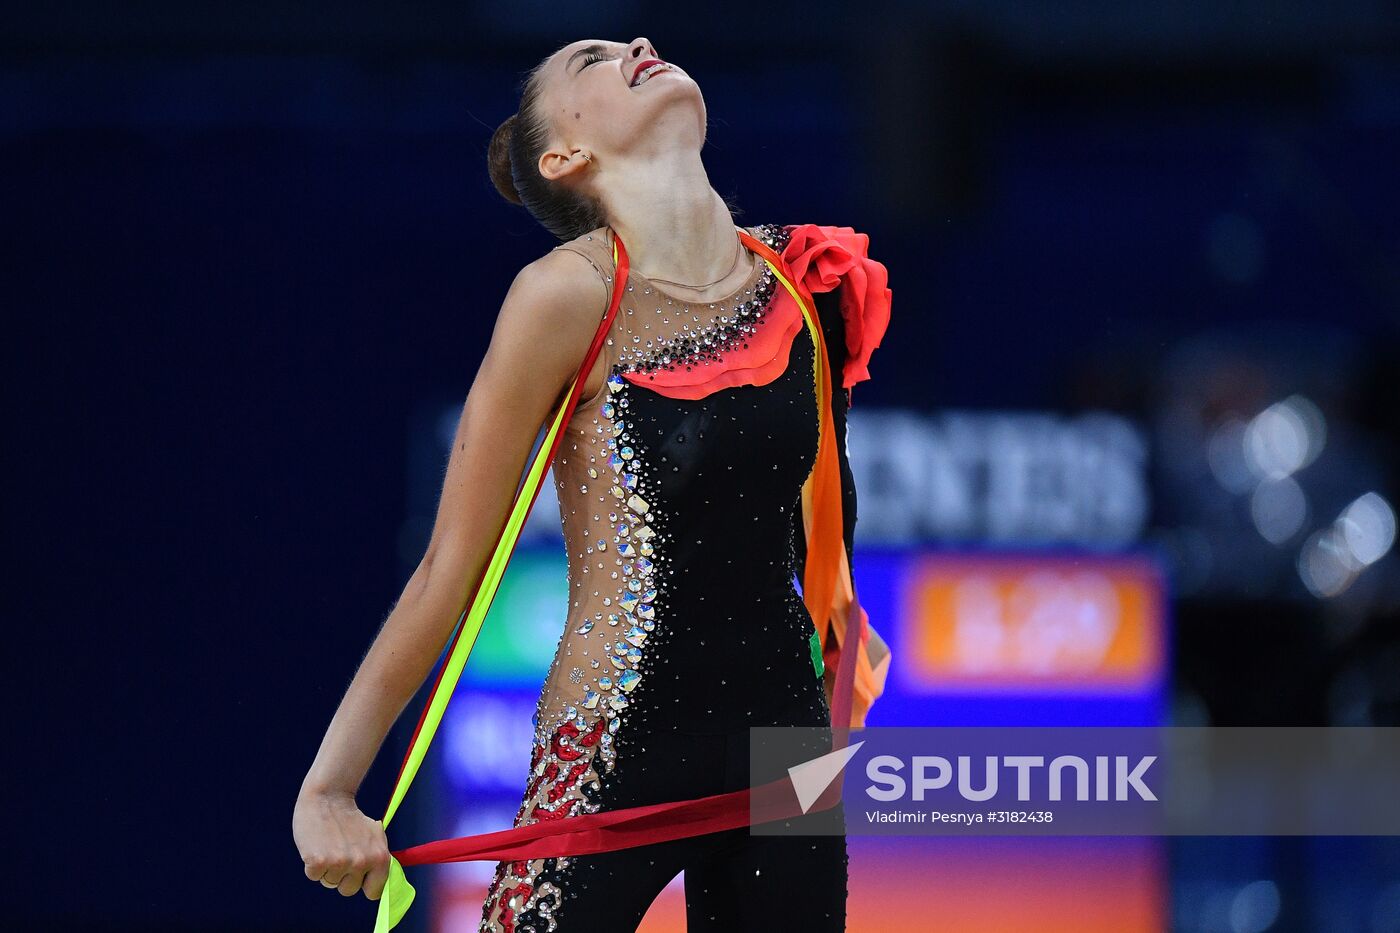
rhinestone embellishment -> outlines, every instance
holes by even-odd
[[[709,321],[695,330],[682,324],[682,332],[647,347],[624,351],[623,371],[649,373],[659,370],[673,370],[682,367],[688,370],[698,363],[720,361],[725,353],[737,347],[746,347],[748,337],[755,332],[770,308],[777,286],[776,277],[770,267],[764,262],[757,284],[741,293],[748,297],[732,305],[717,303],[708,304]],[[771,224],[758,227],[759,239],[776,252],[781,253],[790,238],[786,227]],[[681,314],[689,309],[690,305],[683,305]]]
[[[627,295],[626,313],[618,312],[627,336],[608,340],[615,358],[600,398],[577,410],[555,460],[555,475],[568,550],[570,612],[534,716],[535,734],[527,785],[516,819],[518,827],[601,810],[603,786],[615,772],[621,733],[629,718],[647,714],[648,678],[656,677],[649,656],[658,643],[658,625],[665,625],[668,526],[664,479],[671,467],[662,452],[651,450],[633,420],[641,407],[632,393],[647,391],[623,378],[623,374],[692,367],[721,359],[728,350],[745,346],[767,315],[779,285],[771,269],[760,260],[752,285],[723,303],[683,305],[641,283]],[[566,898],[568,857],[499,862],[483,910],[479,933],[553,933]],[[759,239],[779,254],[787,247],[788,231],[781,225],[754,227]],[[656,302],[656,318],[638,309],[632,302]],[[628,328],[637,314],[657,324]],[[669,337],[655,336],[665,323]]]

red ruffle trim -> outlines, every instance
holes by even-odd
[[[851,228],[805,224],[790,227],[790,238],[782,257],[796,283],[810,295],[829,291],[843,284],[840,307],[845,324],[846,359],[841,384],[844,389],[869,378],[868,363],[874,349],[879,345],[888,325],[891,298],[886,267],[867,256],[869,237]],[[724,388],[742,385],[765,385],[777,379],[787,368],[793,338],[804,329],[802,310],[779,282],[768,311],[743,346],[728,350],[719,361],[703,361],[673,370],[624,373],[622,378],[672,398],[698,399]]]
[[[868,257],[869,236],[846,227],[806,224],[792,228],[789,242],[782,255],[792,274],[812,294],[827,292],[843,284],[840,308],[843,317],[847,355],[842,375],[841,387],[846,388],[870,378],[868,364],[874,349],[880,345],[889,323],[892,293],[888,286],[887,267]]]

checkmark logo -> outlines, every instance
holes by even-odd
[[[862,741],[789,768],[789,774],[803,812],[807,813],[810,807],[832,783],[847,765],[864,742]]]

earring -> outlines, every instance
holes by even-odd
[[[582,157],[587,160],[591,164],[592,162],[592,156],[587,153],[581,153]]]

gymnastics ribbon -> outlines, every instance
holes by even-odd
[[[855,594],[849,556],[845,544],[840,463],[830,400],[840,374],[833,373],[813,300],[803,280],[784,274],[782,259],[765,244],[740,229],[741,240],[764,259],[801,310],[818,352],[815,364],[815,379],[820,415],[820,434],[816,464],[803,486],[801,496],[805,536],[808,544],[803,577],[803,600],[816,627],[824,657],[838,658],[835,675],[829,678],[833,712],[843,689],[849,693],[853,713],[833,718],[833,726],[863,728],[868,710],[882,693],[890,662],[889,650],[873,632]],[[853,670],[843,677],[849,628],[856,624]]]
[[[416,865],[463,861],[497,861],[594,854],[700,835],[831,809],[840,802],[840,777],[807,809],[800,806],[790,778],[786,777],[759,786],[695,799],[576,815],[560,821],[543,821],[499,831],[417,845],[391,853],[389,872],[378,906],[374,933],[388,933],[402,920],[416,895],[402,868]],[[853,690],[867,622],[848,579],[839,586],[834,575],[850,570],[842,533],[840,478],[830,406],[831,381],[825,342],[809,295],[792,283],[778,254],[740,228],[739,238],[764,260],[801,308],[809,333],[819,351],[814,357],[814,373],[819,405],[819,439],[817,460],[803,487],[804,528],[809,540],[808,565],[804,575],[804,598],[825,648],[832,645],[832,631],[838,643],[832,700],[833,751],[846,747],[853,718]],[[490,559],[461,613],[447,654],[413,734],[381,825],[386,830],[414,779],[439,726],[562,437],[619,306],[630,267],[625,246],[613,232],[614,278],[612,300],[567,396],[551,422],[517,492]]]

